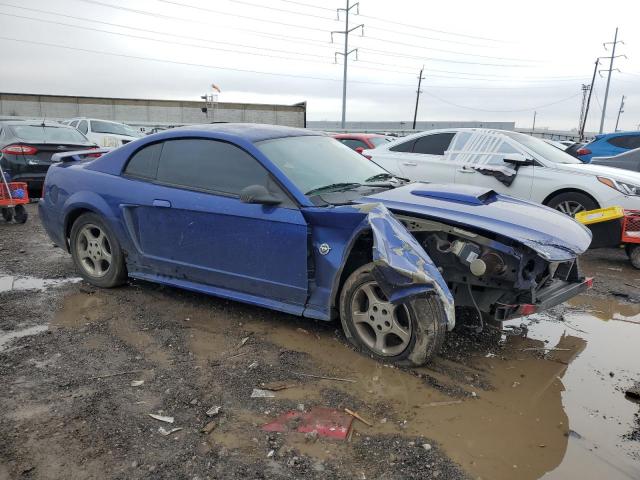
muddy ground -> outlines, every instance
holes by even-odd
[[[0,479],[26,478],[41,479],[129,478],[214,479],[300,478],[345,479],[477,478],[490,479],[577,478],[640,479],[639,405],[625,398],[624,391],[640,377],[640,275],[619,251],[590,252],[583,260],[584,270],[597,278],[593,291],[545,314],[510,322],[508,332],[476,334],[450,333],[444,354],[427,368],[402,370],[377,363],[351,350],[336,324],[310,321],[246,305],[137,281],[116,290],[98,290],[78,280],[69,256],[52,245],[40,226],[33,204],[26,225],[0,224]],[[306,438],[300,434],[265,433],[260,426],[291,409],[308,410],[316,405],[357,411],[371,426],[355,420],[350,442]],[[252,389],[280,381],[289,387],[275,393],[275,398],[251,398]],[[150,418],[149,413],[175,417],[172,425]],[[218,415],[210,418],[205,412],[215,404],[223,407]],[[313,378],[299,373],[347,379],[353,382]],[[182,429],[164,437],[159,427]],[[203,434],[200,429],[213,420],[213,430]]]

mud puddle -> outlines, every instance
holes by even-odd
[[[82,278],[47,279],[26,276],[22,276],[4,275],[0,274],[0,293],[11,291],[15,291],[36,290],[43,291],[47,289],[71,283],[76,283],[81,282]]]
[[[360,435],[399,434],[409,439],[421,436],[434,439],[450,457],[474,477],[499,479],[524,478],[587,478],[634,479],[640,477],[639,444],[621,438],[630,431],[638,405],[625,400],[623,389],[640,378],[640,363],[632,361],[637,355],[637,340],[640,334],[640,306],[582,296],[557,315],[541,315],[508,323],[513,326],[528,325],[528,336],[496,336],[494,341],[469,342],[465,348],[470,355],[461,359],[439,358],[431,367],[407,371],[383,365],[347,349],[331,328],[319,325],[296,329],[290,322],[248,322],[244,327],[282,347],[308,353],[325,373],[357,381],[353,383],[321,379],[277,393],[277,398],[265,401],[265,412],[278,413],[278,399],[314,405],[322,403],[326,391],[351,399],[363,416],[373,423],[373,428],[356,421],[356,442]],[[322,458],[337,448],[330,443],[312,447],[291,437],[287,443],[312,456]],[[190,326],[206,330],[212,327],[196,322]]]
[[[0,352],[10,349],[10,342],[16,339],[21,338],[28,336],[36,335],[45,331],[48,329],[48,325],[38,325],[17,330],[9,331],[4,331],[0,330]]]

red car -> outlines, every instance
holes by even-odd
[[[379,134],[357,133],[349,134],[351,133],[345,133],[341,134],[333,134],[332,137],[361,154],[364,150],[376,148],[378,146],[385,144],[390,141],[389,137]]]

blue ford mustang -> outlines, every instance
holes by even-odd
[[[340,318],[347,338],[360,350],[380,360],[410,365],[422,365],[438,351],[447,330],[454,328],[456,316],[468,309],[479,326],[539,311],[571,298],[591,285],[578,268],[577,257],[590,245],[590,232],[570,218],[551,209],[475,187],[411,183],[395,176],[326,135],[306,130],[264,125],[226,124],[177,128],[131,142],[96,159],[68,153],[58,155],[59,162],[49,169],[40,205],[40,217],[53,242],[70,252],[81,275],[90,283],[104,288],[124,284],[128,277],[158,282],[321,320]]]

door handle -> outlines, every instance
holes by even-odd
[[[167,200],[158,199],[154,199],[152,203],[153,206],[155,207],[170,208],[171,206],[171,202]]]
[[[476,173],[476,171],[477,170],[473,169],[462,167],[463,168],[458,168],[457,171],[461,173]]]
[[[417,166],[417,163],[415,162],[403,162],[402,161],[403,165],[408,166]]]

